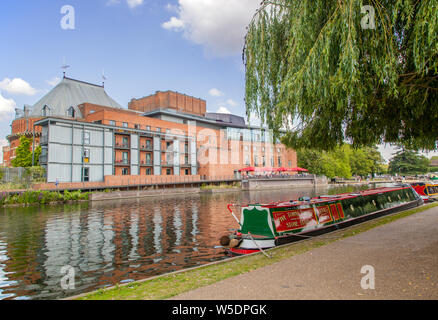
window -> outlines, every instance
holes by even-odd
[[[50,108],[46,105],[42,108],[42,116],[49,116],[50,112]]]
[[[129,175],[129,169],[127,168],[123,168],[122,171],[122,175]]]
[[[281,158],[279,155],[278,160],[278,166],[281,167],[282,165]]]
[[[146,148],[150,148],[151,146],[151,140],[146,140]]]
[[[161,132],[161,128],[156,128],[157,133],[158,132]]]
[[[169,134],[170,133],[170,129],[166,129],[166,133]]]
[[[88,182],[89,180],[89,169],[88,167],[84,167],[82,171],[82,181],[84,182]]]
[[[166,169],[166,175],[171,175],[171,169]]]
[[[122,140],[122,145],[124,148],[128,148],[129,146],[129,141],[128,137],[123,137]]]
[[[146,155],[146,164],[149,165],[151,164],[151,155],[152,154],[148,153]]]
[[[127,122],[123,122],[122,126],[125,128],[128,128],[128,123]]]
[[[188,153],[188,143],[185,143],[184,148],[184,152],[187,153]]]
[[[151,168],[147,168],[146,171],[146,175],[151,175],[152,173],[152,172]]]
[[[146,130],[149,131],[151,130],[151,127],[150,126],[146,126]]]
[[[115,126],[116,124],[117,123],[113,120],[110,120],[109,123],[109,125]]]
[[[89,145],[90,143],[90,132],[86,131],[84,131],[83,134],[83,142],[85,145]]]
[[[187,169],[185,169],[185,175],[189,175],[189,170]]]
[[[134,127],[135,129],[139,129],[140,127],[140,125],[139,124],[135,124]]]
[[[124,164],[128,164],[128,152],[123,152],[122,155],[122,163]]]
[[[189,163],[189,159],[188,155],[185,155],[184,162],[185,160],[184,164],[188,165]]]
[[[82,161],[85,163],[89,163],[90,161],[90,149],[86,148],[85,147],[83,153],[83,157]]]
[[[68,116],[74,118],[75,116],[75,111],[73,107],[71,106],[67,111]]]
[[[292,161],[290,160],[289,159],[288,164],[289,168],[293,167],[292,166]]]

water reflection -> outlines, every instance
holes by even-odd
[[[6,208],[0,210],[0,299],[45,299],[65,297],[126,281],[141,279],[226,258],[221,248],[215,248],[221,235],[228,232],[228,228],[237,228],[235,220],[226,211],[226,203],[270,202],[296,199],[301,196],[313,196],[319,194],[347,192],[354,191],[351,187],[347,189],[310,188],[268,191],[241,192],[206,195],[192,195],[161,198],[111,201],[61,206],[32,208]],[[63,291],[60,284],[62,276],[61,267],[71,265],[75,270],[75,290]]]

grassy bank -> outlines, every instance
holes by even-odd
[[[54,203],[63,203],[67,202],[74,201],[88,200],[89,194],[88,192],[81,192],[80,190],[76,191],[70,192],[66,190],[63,193],[55,191],[24,191],[13,195],[9,195],[4,192],[0,192],[0,206],[29,205],[34,205]]]
[[[232,259],[198,268],[176,273],[165,275],[151,279],[106,289],[102,289],[77,298],[81,300],[109,300],[113,299],[120,300],[127,299],[125,300],[144,299],[149,300],[164,299],[204,286],[244,273],[269,265],[282,260],[308,251],[347,237],[353,236],[360,233],[371,229],[428,209],[438,206],[438,203],[433,203],[428,205],[369,221],[363,223],[349,228],[300,242],[280,247],[270,250],[271,259],[266,258],[263,254],[256,254],[236,259]]]

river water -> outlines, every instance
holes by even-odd
[[[303,196],[311,196],[355,191],[360,188],[365,189],[372,186],[360,187],[333,187],[236,192],[213,194],[193,194],[180,196],[98,202],[64,205],[20,208],[0,208],[0,299],[56,299],[91,291],[99,288],[146,278],[227,258],[222,248],[217,248],[220,236],[227,233],[229,228],[237,228],[237,223],[225,208],[228,203],[237,203],[287,201]],[[75,289],[62,288],[61,281],[68,271],[75,273]]]

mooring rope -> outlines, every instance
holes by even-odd
[[[251,239],[261,252],[267,257],[271,259],[272,257],[263,250],[254,239],[249,231],[248,234],[249,235]]]

